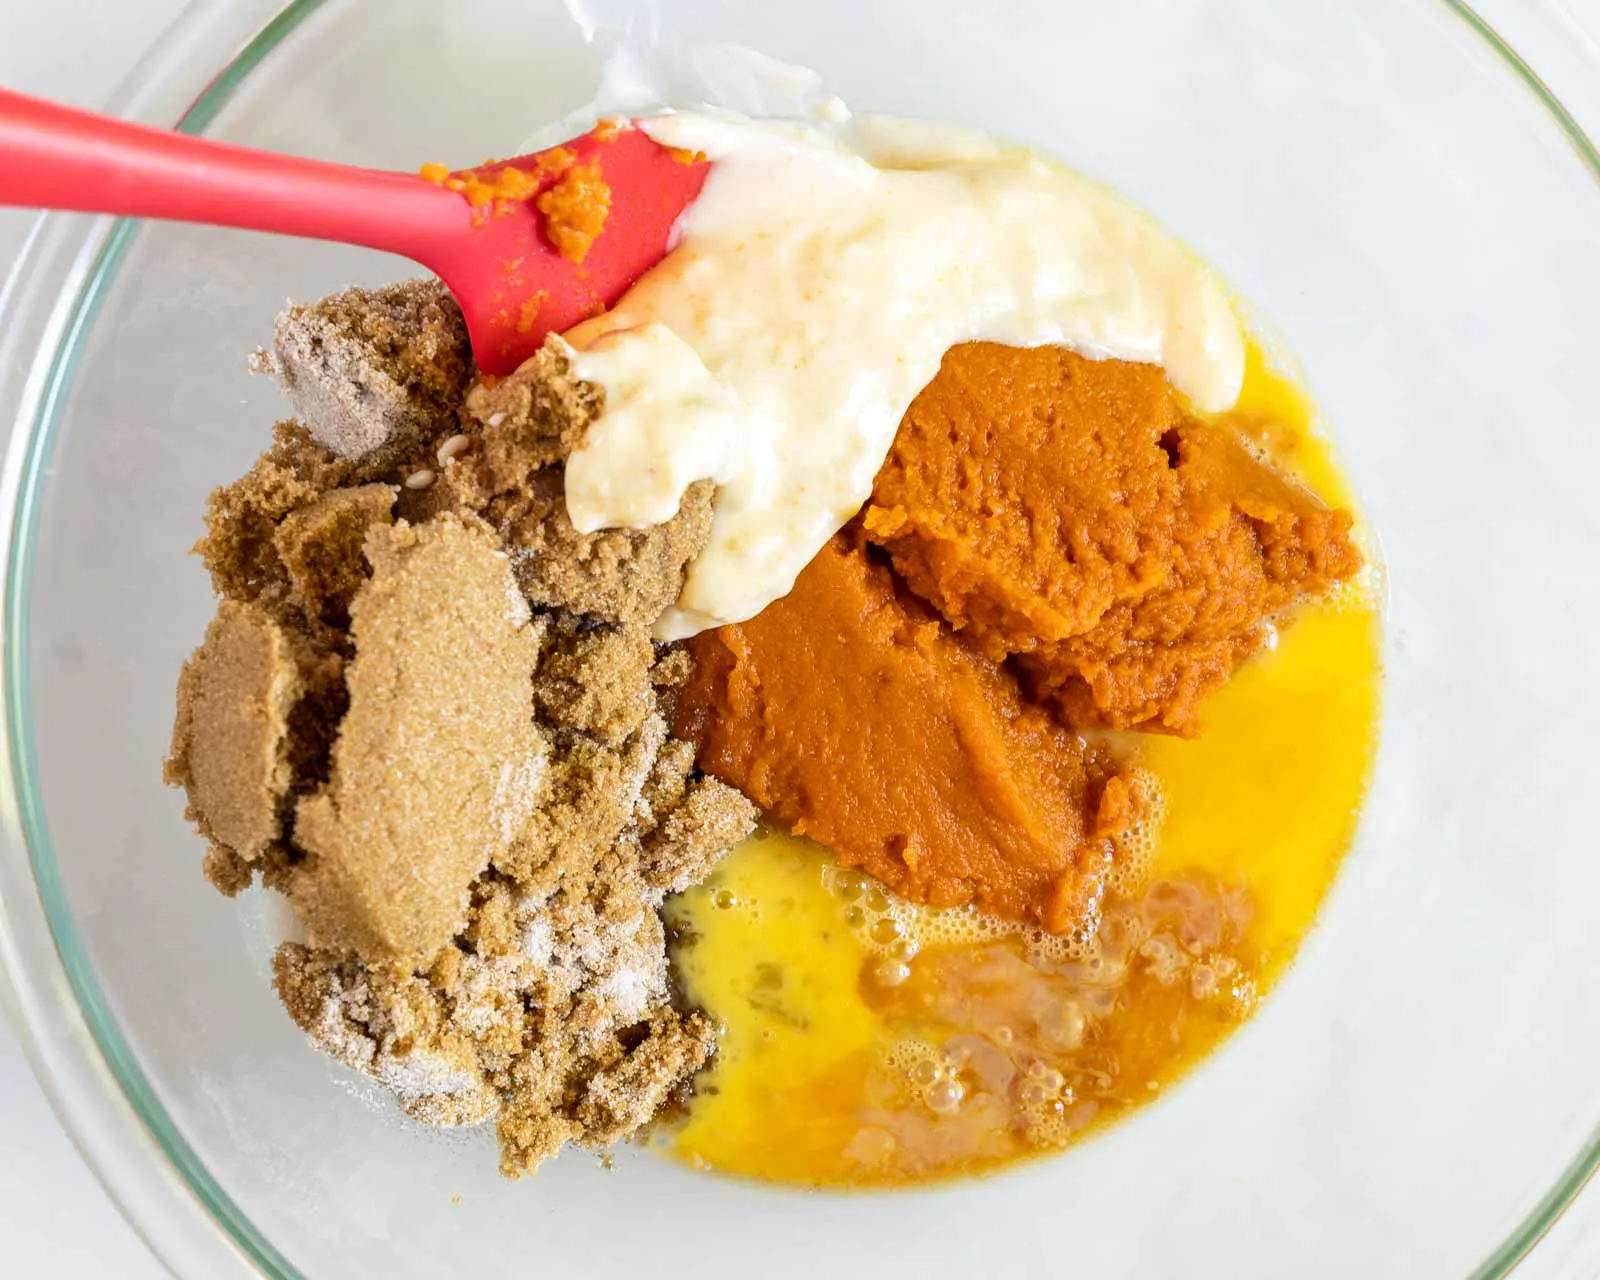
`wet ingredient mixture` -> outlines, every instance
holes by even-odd
[[[1046,348],[1028,350],[975,343],[954,348],[908,412],[860,521],[817,556],[791,592],[750,621],[702,634],[691,645],[696,667],[679,703],[677,732],[699,744],[701,767],[751,797],[771,820],[814,839],[907,897],[939,907],[966,904],[1056,933],[1093,930],[1106,879],[1126,857],[1118,839],[1142,821],[1149,791],[1111,752],[1080,735],[1099,726],[1196,732],[1202,700],[1273,634],[1274,615],[1299,596],[1321,592],[1360,569],[1348,511],[1331,511],[1308,490],[1255,458],[1233,424],[1201,421],[1184,411],[1159,369]]]
[[[1282,972],[1311,924],[1351,837],[1372,755],[1378,684],[1376,609],[1369,587],[1360,582],[1297,610],[1293,622],[1205,703],[1200,736],[1118,736],[1114,744],[1157,788],[1160,807],[1107,887],[1101,925],[1093,942],[918,905],[837,864],[821,845],[771,830],[758,832],[670,910],[686,991],[725,1023],[717,1060],[702,1076],[684,1123],[661,1143],[694,1166],[821,1187],[891,1185],[970,1173],[1064,1146],[1160,1094],[1245,1020]],[[1233,426],[1313,491],[1340,500],[1343,488],[1301,396],[1254,352]]]

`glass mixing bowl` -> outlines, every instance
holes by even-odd
[[[1256,1019],[1166,1099],[1073,1151],[986,1180],[890,1195],[805,1194],[698,1174],[641,1151],[619,1152],[613,1170],[575,1153],[519,1185],[498,1179],[489,1134],[426,1131],[307,1048],[268,990],[259,904],[229,905],[205,886],[180,796],[160,785],[176,674],[213,606],[192,545],[207,490],[246,468],[282,404],[244,365],[284,300],[408,274],[408,264],[353,250],[214,230],[46,218],[3,301],[0,409],[14,424],[0,494],[5,536],[3,953],[21,1026],[64,1118],[129,1215],[180,1274],[447,1276],[482,1268],[603,1277],[692,1267],[702,1275],[1063,1273],[1116,1276],[1449,1276],[1502,1274],[1574,1195],[1595,1163],[1600,1114],[1599,932],[1600,689],[1589,672],[1600,617],[1594,367],[1600,336],[1600,158],[1560,105],[1476,15],[1443,0],[1020,1],[1002,7],[912,0],[832,0],[756,5],[730,0],[324,0],[197,4],[161,42],[117,105],[131,116],[265,147],[393,168],[511,153],[534,127],[587,100],[618,24],[664,59],[707,41],[734,41],[813,67],[854,106],[972,123],[1051,152],[1139,201],[1220,268],[1303,366],[1385,550],[1389,585],[1383,742],[1358,842],[1300,959]],[[1517,7],[1519,29],[1570,61],[1578,56],[1537,6]]]

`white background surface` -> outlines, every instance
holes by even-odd
[[[0,1022],[0,1276],[110,1277],[145,1280],[165,1274],[108,1200],[69,1143],[34,1080],[17,1042]],[[150,43],[183,6],[184,0],[0,0],[0,85],[92,107],[102,102]],[[1600,1276],[1600,1187],[1591,1188],[1518,1272],[1518,1280],[1597,1280]],[[1568,12],[1575,38],[1593,40],[1600,31],[1600,0],[1549,0],[1551,6]],[[30,216],[0,210],[0,273],[10,267],[31,221]],[[1590,132],[1600,131],[1600,120],[1589,120]],[[1486,16],[1493,17],[1494,4],[1485,4]]]

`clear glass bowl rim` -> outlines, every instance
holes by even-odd
[[[36,782],[29,687],[28,636],[35,502],[65,389],[74,377],[84,335],[91,329],[137,224],[100,219],[87,228],[63,215],[44,215],[0,292],[0,403],[14,420],[0,473],[0,517],[8,533],[1,547],[0,684],[5,730],[0,752],[0,989],[36,1073],[78,1148],[136,1230],[177,1274],[217,1274],[218,1268],[247,1269],[276,1280],[300,1280],[300,1275],[216,1182],[162,1107],[109,1010],[62,888]],[[329,0],[245,0],[193,0],[114,95],[112,109],[166,124],[187,133],[202,134],[252,71]],[[1539,1203],[1472,1273],[1472,1280],[1500,1280],[1532,1250],[1600,1168],[1600,1132],[1590,1134]],[[1600,149],[1552,89],[1493,24],[1463,0],[1434,0],[1494,53],[1566,136],[1581,162],[1600,183]],[[225,62],[191,102],[157,102],[162,73],[172,74],[198,51]]]

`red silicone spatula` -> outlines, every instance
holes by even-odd
[[[252,150],[143,127],[0,90],[0,205],[80,211],[221,225],[360,245],[406,256],[439,275],[463,308],[478,366],[490,373],[509,374],[553,332],[559,332],[608,307],[666,253],[675,222],[699,193],[709,167],[703,158],[665,149],[627,122],[614,122],[552,150],[453,174],[429,165],[430,177],[349,167]],[[559,207],[564,193],[581,203],[578,220],[596,208],[595,165],[610,202],[598,234],[578,259],[581,241],[562,253],[548,234],[566,224]]]

